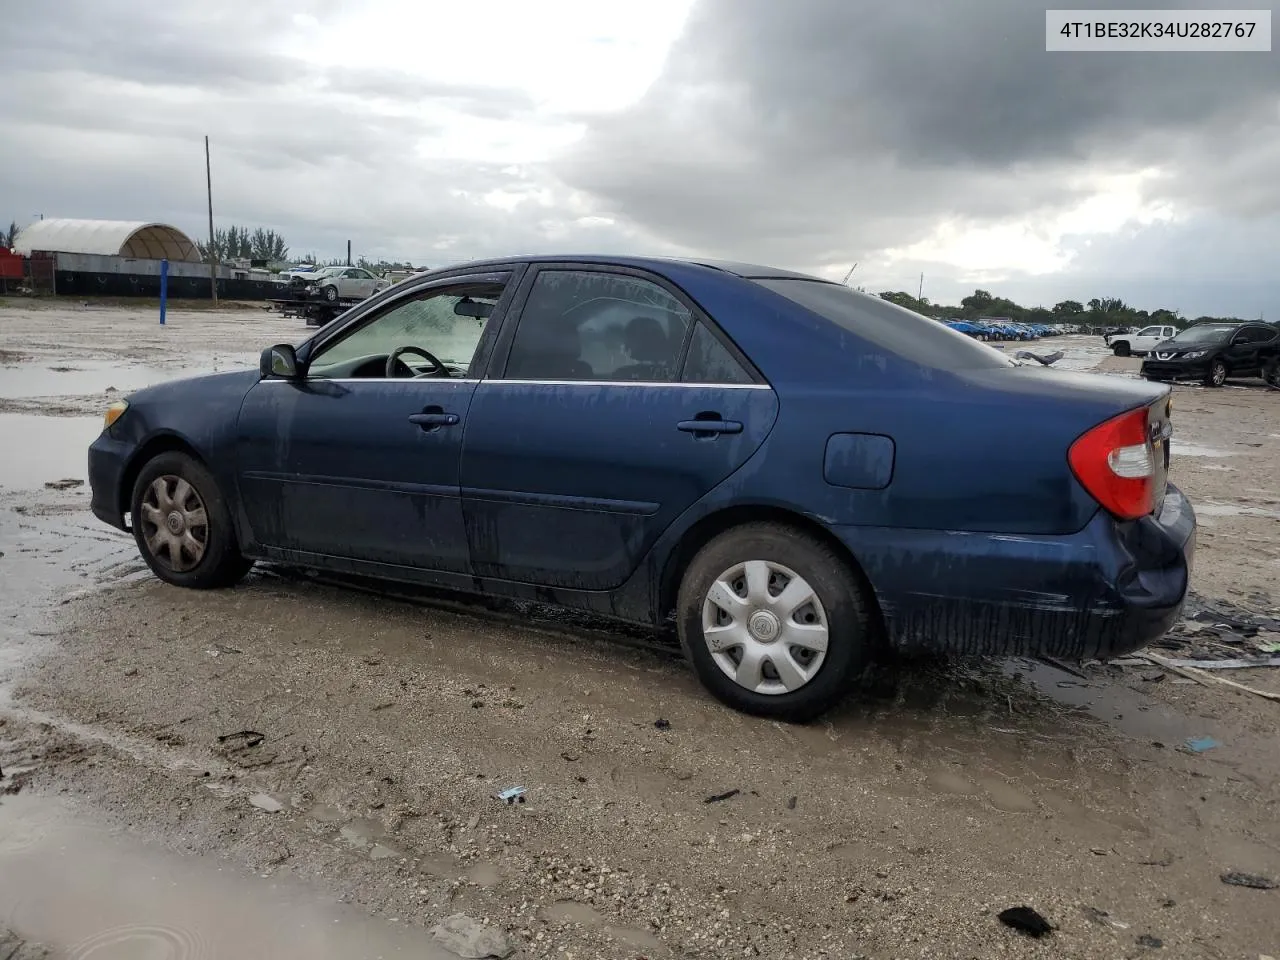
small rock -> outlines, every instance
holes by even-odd
[[[1156,949],[1163,947],[1163,942],[1161,939],[1148,934],[1137,937],[1136,943],[1140,946]]]
[[[431,929],[432,936],[449,950],[468,960],[488,960],[492,958],[504,960],[514,952],[515,945],[504,931],[481,923],[463,914],[453,914]]]
[[[269,813],[273,813],[280,812],[283,808],[283,804],[267,794],[259,793],[249,797],[249,802],[252,806]]]

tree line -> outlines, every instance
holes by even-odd
[[[287,258],[289,248],[283,237],[274,230],[259,227],[253,229],[243,226],[233,226],[215,229],[212,244],[197,241],[197,247],[203,262],[209,262],[215,257],[220,262],[235,259],[281,261]]]
[[[1022,306],[1006,298],[994,296],[988,291],[977,289],[973,294],[962,299],[958,305],[934,304],[927,298],[918,298],[901,291],[886,291],[879,294],[881,298],[933,318],[969,320],[998,317],[1032,324],[1071,324],[1102,328],[1143,326],[1155,324],[1168,325],[1183,328],[1195,322],[1212,321],[1241,322],[1243,318],[1202,316],[1188,319],[1177,310],[1162,308],[1151,311],[1137,309],[1116,298],[1094,298],[1085,303],[1073,300],[1057,302],[1052,308]]]

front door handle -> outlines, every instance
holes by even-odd
[[[683,432],[692,433],[696,436],[708,437],[723,434],[737,434],[742,432],[743,426],[742,422],[720,419],[694,419],[677,422],[677,429]]]
[[[409,422],[418,425],[425,431],[433,431],[445,426],[452,426],[458,424],[460,418],[457,414],[441,412],[424,412],[408,416]]]

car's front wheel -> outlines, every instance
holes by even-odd
[[[704,685],[721,701],[744,712],[799,722],[814,718],[839,703],[869,663],[874,646],[872,603],[842,557],[821,541],[782,524],[758,523],[734,528],[713,539],[700,550],[684,573],[678,597],[678,631],[686,654]]]
[[[1210,365],[1205,380],[1205,385],[1212,387],[1222,387],[1225,383],[1227,376],[1227,368],[1224,362],[1220,359],[1214,359]]]
[[[335,303],[338,301],[339,297],[337,288],[333,286],[324,287],[324,297],[327,302],[331,303]]]
[[[143,559],[160,579],[175,585],[199,589],[231,586],[242,579],[252,565],[239,551],[229,508],[214,479],[205,467],[189,455],[179,452],[167,452],[154,457],[142,467],[134,487],[131,504],[132,528]]]
[[[1130,344],[1125,341],[1121,341],[1114,344],[1112,348],[1115,356],[1120,357],[1127,357],[1131,355]]]

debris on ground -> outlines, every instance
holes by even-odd
[[[669,729],[671,725],[669,721],[662,718],[660,718],[654,721],[654,727],[660,730],[664,730]]]
[[[1230,885],[1262,890],[1268,890],[1277,889],[1280,885],[1272,879],[1266,876],[1241,872],[1233,871],[1221,874],[1222,883]]]
[[[1044,365],[1049,366],[1061,359],[1064,355],[1064,351],[1056,351],[1046,355],[1024,350],[1016,352],[1015,357],[1020,360],[1034,360]]]
[[[502,800],[509,804],[525,802],[525,795],[527,792],[527,788],[522,786],[515,786],[501,791],[494,795],[496,799]]]
[[[787,810],[795,810],[797,805],[798,800],[798,796],[793,796],[788,799],[787,805]]]
[[[79,479],[66,478],[61,480],[45,482],[44,486],[48,489],[55,490],[66,490],[76,488],[84,485],[84,481]]]
[[[461,957],[470,960],[504,960],[515,952],[515,945],[505,932],[495,927],[484,924],[461,913],[450,916],[432,928],[431,935],[449,950]]]
[[[1098,924],[1120,930],[1128,930],[1129,924],[1114,918],[1108,912],[1092,906],[1087,906],[1082,908],[1082,912],[1086,918]]]
[[[259,793],[249,797],[248,802],[256,808],[269,813],[276,813],[283,810],[283,804],[279,801],[267,794],[263,793]]]
[[[1215,748],[1221,746],[1221,743],[1212,737],[1203,737],[1201,738],[1187,738],[1185,741],[1187,748],[1193,752],[1198,753],[1204,752]]]
[[[998,918],[1003,924],[1033,937],[1039,938],[1053,931],[1054,927],[1038,912],[1032,908],[1024,905],[1003,910],[998,914]]]
[[[719,794],[708,797],[703,802],[709,804],[727,800],[739,794],[741,790],[734,789],[722,794]]]
[[[25,940],[14,932],[0,926],[0,960],[46,960],[50,955],[49,949],[42,945]]]
[[[1140,946],[1156,949],[1163,947],[1163,940],[1157,937],[1147,934],[1143,934],[1138,937],[1136,942]]]

